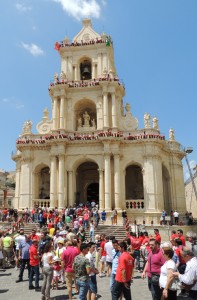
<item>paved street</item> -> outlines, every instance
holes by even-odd
[[[24,281],[20,283],[14,283],[18,278],[18,272],[14,269],[6,269],[5,271],[0,269],[0,299],[5,300],[20,300],[24,299],[33,300],[41,299],[41,293],[33,290],[29,290],[28,287],[27,270],[24,277]],[[147,280],[142,280],[139,273],[135,272],[134,275],[133,282],[131,286],[132,296],[132,300],[142,299],[143,300],[151,300],[152,298],[147,286]],[[99,278],[97,275],[98,289],[98,299],[105,300],[111,300],[111,295],[109,291],[109,278],[105,277]],[[51,290],[51,298],[54,300],[64,300],[68,299],[67,291],[65,285],[60,285],[60,290]],[[186,298],[178,297],[178,300],[182,300]],[[78,299],[78,297],[74,295],[73,299]],[[42,281],[40,281],[40,286],[42,285]],[[179,291],[177,294],[181,293]]]
[[[0,294],[1,292],[0,298],[3,300],[19,300],[26,299],[30,300],[41,299],[41,293],[33,290],[29,290],[28,287],[27,271],[25,270],[26,273],[24,277],[24,281],[20,283],[14,283],[18,278],[18,272],[14,269],[6,269],[6,271],[0,270]],[[142,299],[145,300],[151,300],[150,294],[147,288],[147,281],[141,279],[139,273],[135,273],[135,274],[131,289],[132,289],[132,300]],[[97,275],[98,285],[98,299],[108,300],[112,299],[109,291],[109,278],[105,277],[99,278]],[[61,289],[57,290],[51,290],[51,298],[54,300],[64,300],[68,299],[67,292],[65,285],[61,286],[60,284]],[[78,297],[74,295],[73,299],[78,299]],[[40,281],[40,285],[42,285],[42,281]]]

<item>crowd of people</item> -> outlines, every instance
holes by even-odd
[[[66,133],[52,134],[44,136],[41,138],[30,139],[25,137],[21,137],[15,142],[18,144],[42,144],[47,143],[45,142],[49,140],[60,139],[66,139],[70,141],[87,140],[96,140],[104,138],[109,138],[113,137],[114,138],[121,138],[125,140],[135,140],[150,139],[154,139],[165,140],[165,136],[158,134],[145,134],[147,133],[139,134],[123,133],[119,131],[117,132],[113,132],[109,130],[105,131],[99,131],[91,133]]]
[[[119,242],[113,235],[95,234],[95,228],[101,223],[106,223],[106,213],[104,209],[100,215],[97,204],[86,206],[79,206],[75,209],[70,207],[60,211],[56,208],[50,211],[45,207],[24,210],[21,223],[15,232],[8,231],[0,233],[0,259],[2,259],[2,269],[13,265],[18,273],[18,283],[22,282],[27,268],[27,275],[29,279],[27,288],[41,293],[41,299],[49,300],[51,288],[58,289],[61,285],[66,285],[69,299],[72,299],[74,294],[78,294],[79,300],[93,300],[97,298],[98,291],[97,282],[97,275],[102,279],[109,276],[110,280],[109,294],[112,300],[125,299],[130,300],[132,293],[131,284],[134,279],[134,271],[141,273],[143,279],[147,276],[148,287],[154,300],[170,299],[177,300],[177,290],[180,290],[182,296],[188,299],[197,299],[197,249],[196,234],[191,231],[185,237],[182,230],[172,231],[168,241],[163,242],[159,230],[155,227],[153,235],[146,232],[133,232],[129,224],[126,214],[122,216],[125,227],[125,238]],[[36,223],[30,234],[26,235],[22,226],[28,221]],[[112,225],[117,225],[117,212],[114,208],[110,216]],[[13,210],[9,217],[17,218]],[[42,287],[40,287],[41,275],[43,279]],[[3,211],[4,217],[7,212]]]

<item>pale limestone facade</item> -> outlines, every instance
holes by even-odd
[[[24,124],[22,133],[17,143],[17,151],[13,158],[16,162],[16,182],[15,207],[21,209],[25,207],[31,207],[35,204],[62,208],[76,203],[94,200],[99,204],[99,208],[108,211],[115,207],[120,213],[125,208],[133,220],[158,223],[163,209],[169,212],[175,208],[182,213],[186,210],[182,160],[185,154],[180,148],[180,144],[175,140],[173,128],[170,132],[169,140],[160,134],[158,120],[154,115],[153,119],[148,113],[144,113],[144,128],[138,130],[138,120],[132,115],[130,103],[122,104],[125,93],[124,85],[118,79],[115,66],[113,44],[110,38],[104,34],[100,35],[94,31],[90,19],[85,19],[81,30],[70,43],[67,37],[63,42],[55,44],[61,59],[61,74],[54,74],[54,82],[50,84],[49,90],[52,106],[52,119],[50,119],[48,109],[45,109],[43,119],[37,126],[38,134],[32,134],[32,124],[29,120]]]
[[[193,217],[196,219],[197,217],[197,201],[195,193],[193,184],[192,183],[191,179],[188,179],[185,183],[185,190],[186,204],[186,208],[188,212],[192,212]],[[193,182],[196,188],[197,186],[197,174],[195,173],[193,177]]]

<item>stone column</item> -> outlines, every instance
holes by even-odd
[[[117,128],[117,113],[116,104],[116,100],[115,93],[113,93],[111,94],[112,100],[112,128]]]
[[[75,65],[74,68],[74,80],[77,81],[77,65]]]
[[[111,166],[110,153],[105,153],[104,159],[105,171],[104,179],[105,181],[104,187],[105,191],[105,207],[106,211],[110,211],[111,209]]]
[[[65,189],[64,184],[65,180],[64,175],[64,155],[62,154],[60,155],[59,156],[59,171],[58,176],[59,174],[58,179],[58,208],[62,209],[63,208],[65,207],[65,191],[64,193]]]
[[[28,208],[32,207],[32,175],[31,162],[31,158],[29,157],[24,157],[22,158],[21,169],[21,177],[20,194],[19,209],[20,209],[28,207]]]
[[[97,77],[101,76],[102,74],[102,70],[103,72],[102,68],[101,53],[98,53],[98,58],[97,56],[98,63],[98,67],[97,65],[98,72]]]
[[[18,209],[19,208],[20,192],[20,188],[21,170],[20,161],[17,161],[16,164],[16,177],[15,181],[16,179],[15,190],[15,195],[14,202],[13,204],[14,208]]]
[[[107,92],[103,92],[103,110],[104,124],[104,128],[109,128],[109,118],[108,103],[108,97]]]
[[[57,97],[54,97],[53,100],[53,108],[52,112],[53,126],[53,130],[56,130],[57,128],[57,111],[58,113],[57,107],[58,101]]]
[[[100,210],[103,210],[105,208],[104,197],[104,174],[102,169],[98,169],[99,173],[99,206]]]
[[[72,170],[68,170],[68,205],[71,206],[69,205],[73,206],[74,204],[74,198],[73,183],[73,172]]]
[[[62,94],[60,101],[60,129],[64,129],[65,127],[65,112],[64,114],[65,110],[65,98]]]
[[[114,154],[114,183],[115,199],[115,207],[118,211],[119,210],[121,209],[120,200],[120,155],[118,154]]]
[[[146,212],[160,212],[164,209],[163,192],[162,170],[162,164],[160,156],[152,154],[147,154],[149,155],[144,156],[145,160],[144,165],[144,190],[145,202]]]
[[[50,207],[53,208],[56,206],[56,199],[57,193],[56,195],[57,178],[57,164],[56,157],[55,155],[51,155],[51,161],[50,178]]]
[[[95,71],[95,63],[93,63],[92,66],[92,79],[96,78],[96,77],[95,74],[96,76]]]

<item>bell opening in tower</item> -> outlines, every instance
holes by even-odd
[[[90,60],[86,60],[88,59],[84,60],[80,63],[80,74],[81,80],[88,80],[92,79],[92,71],[91,64]]]

